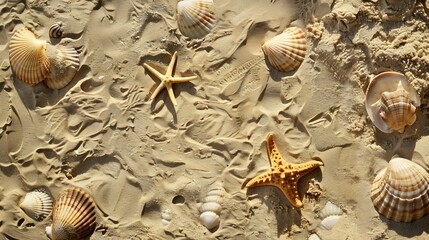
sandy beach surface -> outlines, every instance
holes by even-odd
[[[55,197],[66,186],[79,186],[92,196],[97,207],[97,227],[91,239],[306,239],[314,233],[324,240],[344,239],[429,239],[429,215],[409,223],[394,222],[380,215],[371,201],[371,185],[377,173],[397,154],[429,169],[429,121],[427,117],[429,67],[429,5],[423,0],[296,0],[214,0],[216,25],[204,39],[188,39],[179,32],[176,19],[177,0],[0,0],[0,239],[46,239],[45,227],[51,225],[51,217],[38,222],[23,212],[18,205],[23,196],[34,189],[43,189]],[[72,81],[62,89],[52,90],[42,83],[33,87],[20,81],[13,73],[9,59],[9,42],[14,32],[24,26],[52,45],[65,45],[75,48],[79,53],[80,67]],[[386,133],[376,130],[365,109],[365,92],[372,77],[383,71],[396,71],[405,74],[420,96],[422,104],[418,109],[416,122],[402,133]],[[299,193],[304,205],[301,209],[294,208],[278,188],[269,186],[245,188],[247,182],[270,168],[267,154],[266,139],[269,133],[273,134],[281,155],[289,163],[301,163],[320,158],[324,165],[303,177],[299,182]],[[261,45],[291,26],[299,26],[307,32],[307,53],[304,61],[297,71],[282,73],[272,67],[261,50]],[[176,76],[197,76],[197,80],[173,85],[177,108],[172,103],[165,89],[153,100],[148,99],[160,81],[142,66],[146,63],[163,73],[177,50]],[[210,231],[199,221],[200,208],[208,192],[216,188],[224,188],[219,228]],[[328,201],[342,209],[343,213],[331,230],[321,229],[319,213]],[[63,22],[63,37],[58,39],[49,38],[49,27],[57,21]]]

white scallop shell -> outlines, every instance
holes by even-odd
[[[376,127],[383,132],[390,133],[394,131],[403,132],[405,127],[414,123],[416,119],[416,107],[420,106],[420,98],[411,84],[407,80],[407,78],[403,74],[396,72],[383,72],[374,77],[371,81],[366,92],[365,106],[369,117]]]
[[[338,221],[338,220],[342,217],[337,215],[333,215],[325,218],[321,221],[320,226],[321,228],[327,230],[331,230],[333,227]]]
[[[420,218],[429,213],[429,173],[421,166],[405,158],[395,157],[389,161],[388,166],[377,174],[373,182],[371,192],[371,198],[375,207],[380,214],[391,220],[401,222],[409,222]]]
[[[62,22],[57,22],[55,23],[50,27],[49,32],[49,36],[52,38],[60,38],[62,36],[63,32],[62,28],[63,24]]]
[[[319,236],[316,234],[315,233],[311,234],[308,238],[308,240],[321,240]]]
[[[47,217],[47,216],[51,213],[53,204],[53,200],[50,195],[42,190],[36,190],[26,194],[25,196],[19,204],[19,206],[27,215],[36,220],[40,221]]]
[[[208,192],[206,197],[204,198],[203,203],[200,209],[200,219],[203,225],[209,230],[219,226],[220,222],[220,218],[219,216],[221,212],[222,208],[221,203],[223,202],[223,198],[225,194],[225,190],[221,187],[214,187]]]
[[[262,49],[269,61],[272,66],[279,71],[284,72],[289,72],[297,69],[301,64],[304,60],[306,53],[307,48],[306,41],[306,35],[305,31],[300,28],[295,27],[288,28],[282,33],[269,40],[262,45]]]
[[[55,203],[52,213],[52,224],[50,228],[46,228],[46,232],[49,233],[52,240],[77,240],[86,238],[92,235],[96,226],[96,221],[95,204],[90,196],[82,189],[76,187],[72,187],[64,190],[60,193]]]
[[[9,49],[10,64],[16,76],[22,81],[31,85],[36,85],[45,79],[50,70],[50,63],[45,54],[46,48],[46,41],[37,39],[31,31],[24,27],[16,31],[10,40]]]
[[[46,55],[48,56],[51,66],[50,72],[45,81],[47,86],[52,89],[59,89],[65,87],[74,77],[78,70],[80,62],[79,55],[75,49],[73,48],[61,46],[53,46],[49,45],[47,48]]]
[[[179,29],[182,34],[190,38],[201,38],[207,35],[211,31],[215,24],[214,4],[212,0],[184,0],[177,3],[177,20]]]
[[[166,226],[171,222],[172,218],[172,213],[170,209],[164,209],[163,211],[162,209],[161,216],[161,221],[163,226]]]
[[[337,206],[331,202],[329,200],[325,205],[323,209],[319,212],[319,216],[322,220],[323,219],[330,216],[334,215],[338,215],[338,216],[343,214],[343,213],[342,209]]]

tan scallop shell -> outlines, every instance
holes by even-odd
[[[420,218],[429,213],[429,173],[423,168],[417,164],[409,160],[400,157],[396,157],[391,159],[387,167],[377,174],[372,185],[371,194],[371,198],[376,209],[384,216],[389,219],[400,222],[409,222]]]
[[[90,196],[86,192],[79,188],[75,187],[71,187],[64,190],[60,193],[55,203],[52,214],[52,223],[51,227],[46,229],[46,231],[50,236],[52,240],[77,240],[86,238],[92,235],[96,226],[96,219],[95,204]]]
[[[182,34],[190,38],[201,38],[207,35],[212,29],[215,25],[215,21],[214,6],[213,0],[184,0],[177,3],[177,20],[179,29]]]
[[[53,204],[53,200],[49,194],[42,190],[34,190],[34,191],[27,193],[19,204],[19,206],[27,215],[36,220],[41,221],[45,218],[51,213]]]
[[[416,109],[420,104],[420,99],[415,90],[403,74],[395,72],[384,72],[374,77],[369,84],[366,94],[365,104],[367,112],[371,120],[377,128],[383,132],[388,133],[395,131],[402,133],[407,125],[412,125],[416,119]]]
[[[306,43],[306,35],[305,31],[299,28],[295,27],[288,28],[282,33],[269,40],[262,45],[262,49],[265,54],[268,58],[268,60],[273,67],[279,71],[283,72],[287,72],[295,70],[300,66],[303,61],[305,57],[307,48]]]
[[[50,70],[50,63],[48,59],[45,54],[46,46],[46,41],[37,39],[31,31],[24,27],[16,31],[12,37],[10,41],[9,48],[9,53],[10,63],[13,70],[17,77],[22,81],[31,85],[35,85],[43,81],[48,74]]]
[[[47,86],[52,89],[59,89],[65,87],[74,77],[78,70],[80,62],[79,55],[75,49],[69,47],[48,45],[46,52],[46,54],[51,64],[50,72],[45,81]]]
[[[219,226],[220,222],[220,218],[219,216],[221,212],[222,208],[221,203],[223,202],[223,198],[225,194],[225,190],[222,187],[218,186],[219,187],[214,187],[208,192],[206,197],[204,198],[203,203],[200,209],[200,220],[203,225],[208,229],[210,230],[215,228],[215,227]]]

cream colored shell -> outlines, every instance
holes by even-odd
[[[61,22],[57,22],[55,23],[50,27],[49,32],[49,37],[54,38],[58,38],[62,37],[63,31],[62,26],[63,28],[63,23]]]
[[[223,202],[223,198],[225,193],[225,190],[221,187],[214,187],[208,192],[206,197],[204,198],[203,203],[200,209],[200,218],[201,222],[206,228],[210,230],[216,228],[220,223],[220,218],[219,216],[221,212],[222,208],[221,203]]]
[[[86,238],[92,235],[95,229],[96,224],[95,220],[96,220],[95,204],[90,196],[82,189],[76,187],[72,187],[64,190],[60,193],[55,203],[52,214],[52,225],[45,230],[50,236],[52,240],[77,240]]]
[[[45,54],[46,48],[46,41],[37,39],[31,31],[24,27],[16,31],[10,40],[9,49],[10,64],[16,76],[22,81],[31,85],[36,85],[45,79],[50,70],[50,63]]]
[[[47,217],[50,213],[51,213],[53,204],[53,200],[49,194],[42,190],[34,190],[34,191],[27,193],[24,197],[19,204],[19,206],[27,215],[36,220],[40,221]]]
[[[180,32],[185,36],[191,38],[201,38],[207,35],[213,28],[215,24],[214,4],[212,0],[184,0],[178,2],[177,7],[177,21]]]
[[[423,168],[417,164],[409,160],[400,157],[396,157],[391,159],[387,167],[377,174],[373,182],[371,192],[371,198],[375,207],[379,213],[389,219],[400,222],[409,222],[420,218],[429,213],[429,173]]]
[[[306,35],[305,31],[299,28],[295,27],[288,28],[282,33],[269,40],[262,45],[262,49],[267,57],[269,62],[273,67],[279,71],[284,72],[288,72],[296,70],[302,63],[305,57],[307,48],[306,43]]]
[[[369,84],[366,94],[365,104],[367,112],[371,120],[379,130],[386,133],[390,133],[394,131],[403,132],[406,126],[411,125],[416,121],[416,109],[420,104],[420,99],[415,90],[407,80],[407,79],[403,74],[395,72],[384,72],[374,77]]]
[[[64,87],[73,79],[76,74],[78,70],[80,61],[79,59],[79,55],[75,49],[73,48],[61,46],[54,46],[48,45],[47,49],[46,54],[51,64],[50,72],[45,81],[47,86],[52,89],[59,89]]]
[[[342,209],[335,205],[329,201],[328,201],[323,209],[319,212],[319,216],[322,220],[320,224],[320,228],[327,230],[331,230],[333,227],[338,221],[343,213]]]

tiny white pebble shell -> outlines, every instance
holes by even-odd
[[[172,218],[171,214],[171,210],[169,209],[164,209],[163,211],[162,209],[161,216],[161,221],[163,225],[163,226],[167,226],[170,222]]]
[[[210,230],[216,227],[220,224],[220,220],[219,215],[213,212],[209,211],[201,213],[200,218],[200,219],[202,223],[206,228]]]
[[[316,234],[314,233],[310,235],[308,239],[309,240],[321,240],[321,238]]]
[[[20,203],[19,205],[22,210],[29,216],[34,219],[40,221],[47,217],[51,212],[53,205],[53,200],[50,195],[42,190],[37,190],[27,193]]]
[[[327,230],[331,230],[333,227],[338,221],[341,217],[342,216],[337,215],[334,215],[326,217],[321,221],[320,226],[321,228]]]
[[[201,38],[207,35],[215,25],[215,15],[213,11],[214,7],[213,0],[184,0],[178,2],[177,7],[177,21],[180,32],[185,36],[191,38]]]

